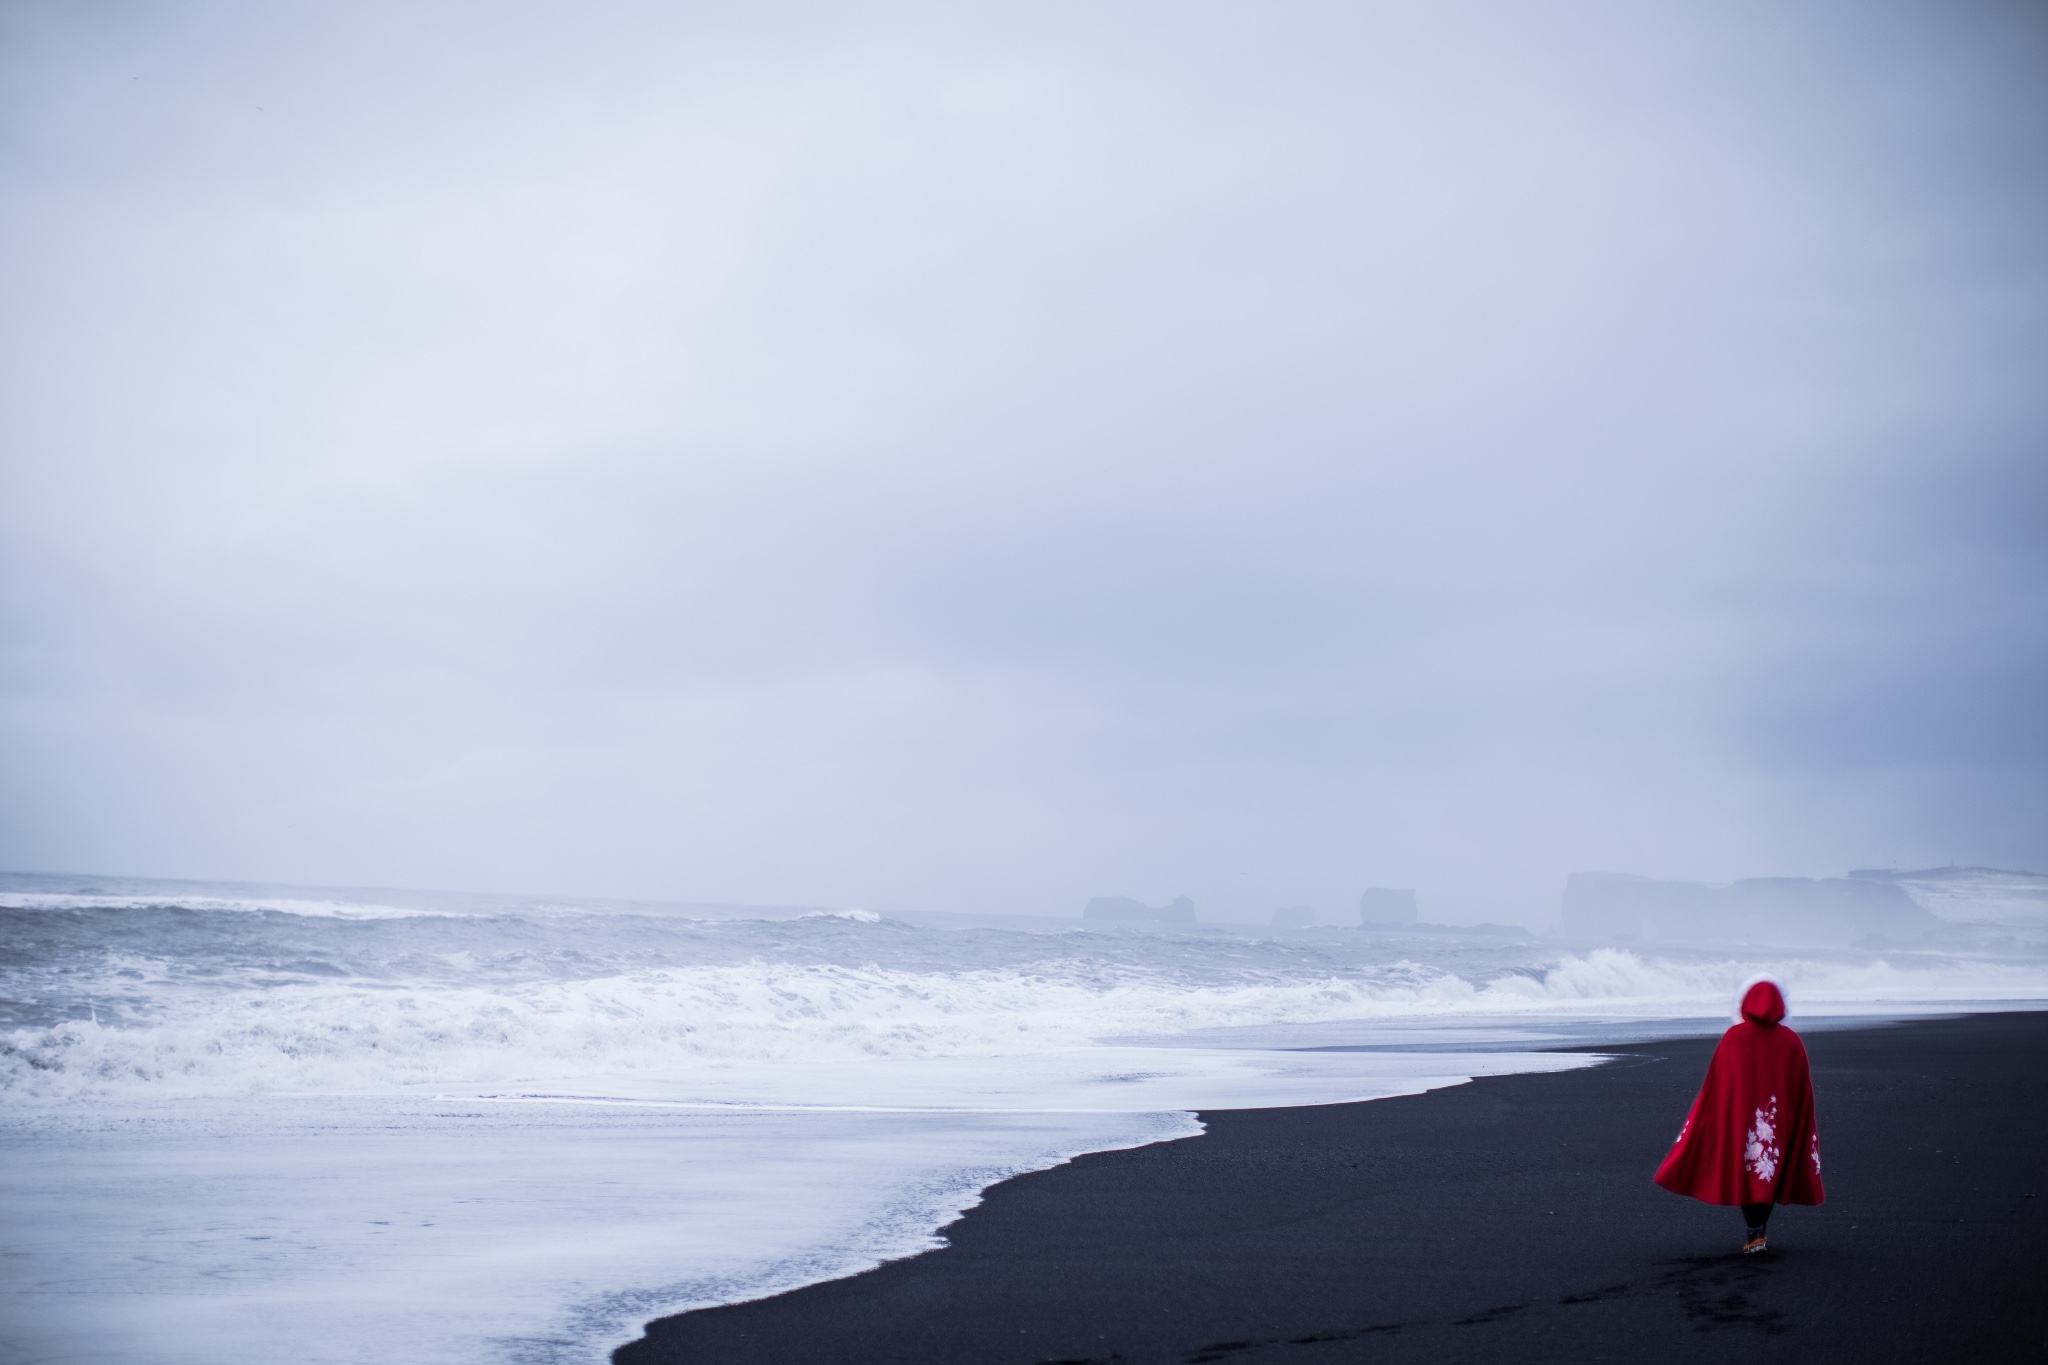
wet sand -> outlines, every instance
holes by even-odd
[[[662,1319],[613,1357],[620,1364],[1038,1365],[1042,1362],[1309,1365],[1334,1361],[1493,1361],[1992,1362],[2048,1360],[2048,1013],[1990,1015],[1805,1035],[1814,1067],[1829,1203],[1776,1211],[1769,1254],[1740,1257],[1741,1215],[1667,1194],[1648,1179],[1675,1135],[1703,1072],[1713,1039],[1608,1047],[1620,1060],[1585,1072],[1493,1078],[1427,1095],[1353,1105],[1205,1113],[1205,1136],[1095,1156],[1002,1183],[947,1233],[949,1248],[778,1297]]]

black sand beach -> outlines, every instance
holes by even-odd
[[[1323,1361],[2048,1361],[2048,1013],[1983,1016],[1805,1035],[1813,1058],[1830,1203],[1777,1211],[1770,1254],[1739,1257],[1740,1214],[1668,1195],[1648,1180],[1681,1122],[1713,1046],[1711,1038],[1611,1048],[1622,1060],[1584,1072],[1494,1078],[1422,1096],[1351,1105],[1204,1113],[1205,1136],[1083,1159],[1001,1184],[947,1233],[949,1248],[771,1299],[666,1318],[614,1355],[618,1365],[1149,1362],[1312,1365]]]

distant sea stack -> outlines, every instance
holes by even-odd
[[[1126,896],[1107,896],[1090,899],[1083,912],[1084,920],[1120,923],[1192,923],[1196,921],[1194,904],[1187,896],[1181,896],[1164,906],[1152,907]]]
[[[1584,872],[1569,875],[1563,901],[1564,928],[1568,934],[1612,941],[1667,940],[1850,946],[1915,940],[1940,927],[1940,921],[1894,884],[1863,878],[1759,878],[1740,880],[1726,886],[1656,880],[1627,874]]]
[[[1399,926],[1416,924],[1419,919],[1418,905],[1415,889],[1368,888],[1359,900],[1359,919],[1362,926]]]

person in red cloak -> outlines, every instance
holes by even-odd
[[[1817,1205],[1824,1201],[1814,1099],[1806,1050],[1797,1034],[1782,1024],[1787,1009],[1781,987],[1767,977],[1745,983],[1735,1024],[1725,1032],[1710,1062],[1704,1081],[1674,1146],[1653,1178],[1660,1187],[1710,1204],[1742,1207],[1747,1229],[1744,1253],[1766,1250],[1766,1224],[1775,1203]]]

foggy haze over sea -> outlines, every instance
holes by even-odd
[[[1699,882],[1961,863],[2048,871],[2048,425],[2047,18],[2024,3],[817,6],[27,4],[0,13],[0,174],[6,181],[0,494],[0,868],[28,871],[1043,915],[1112,893],[1245,921],[1297,904],[1343,920],[1365,886],[1419,887],[1428,920],[1553,923],[1566,873],[1596,869]]]

